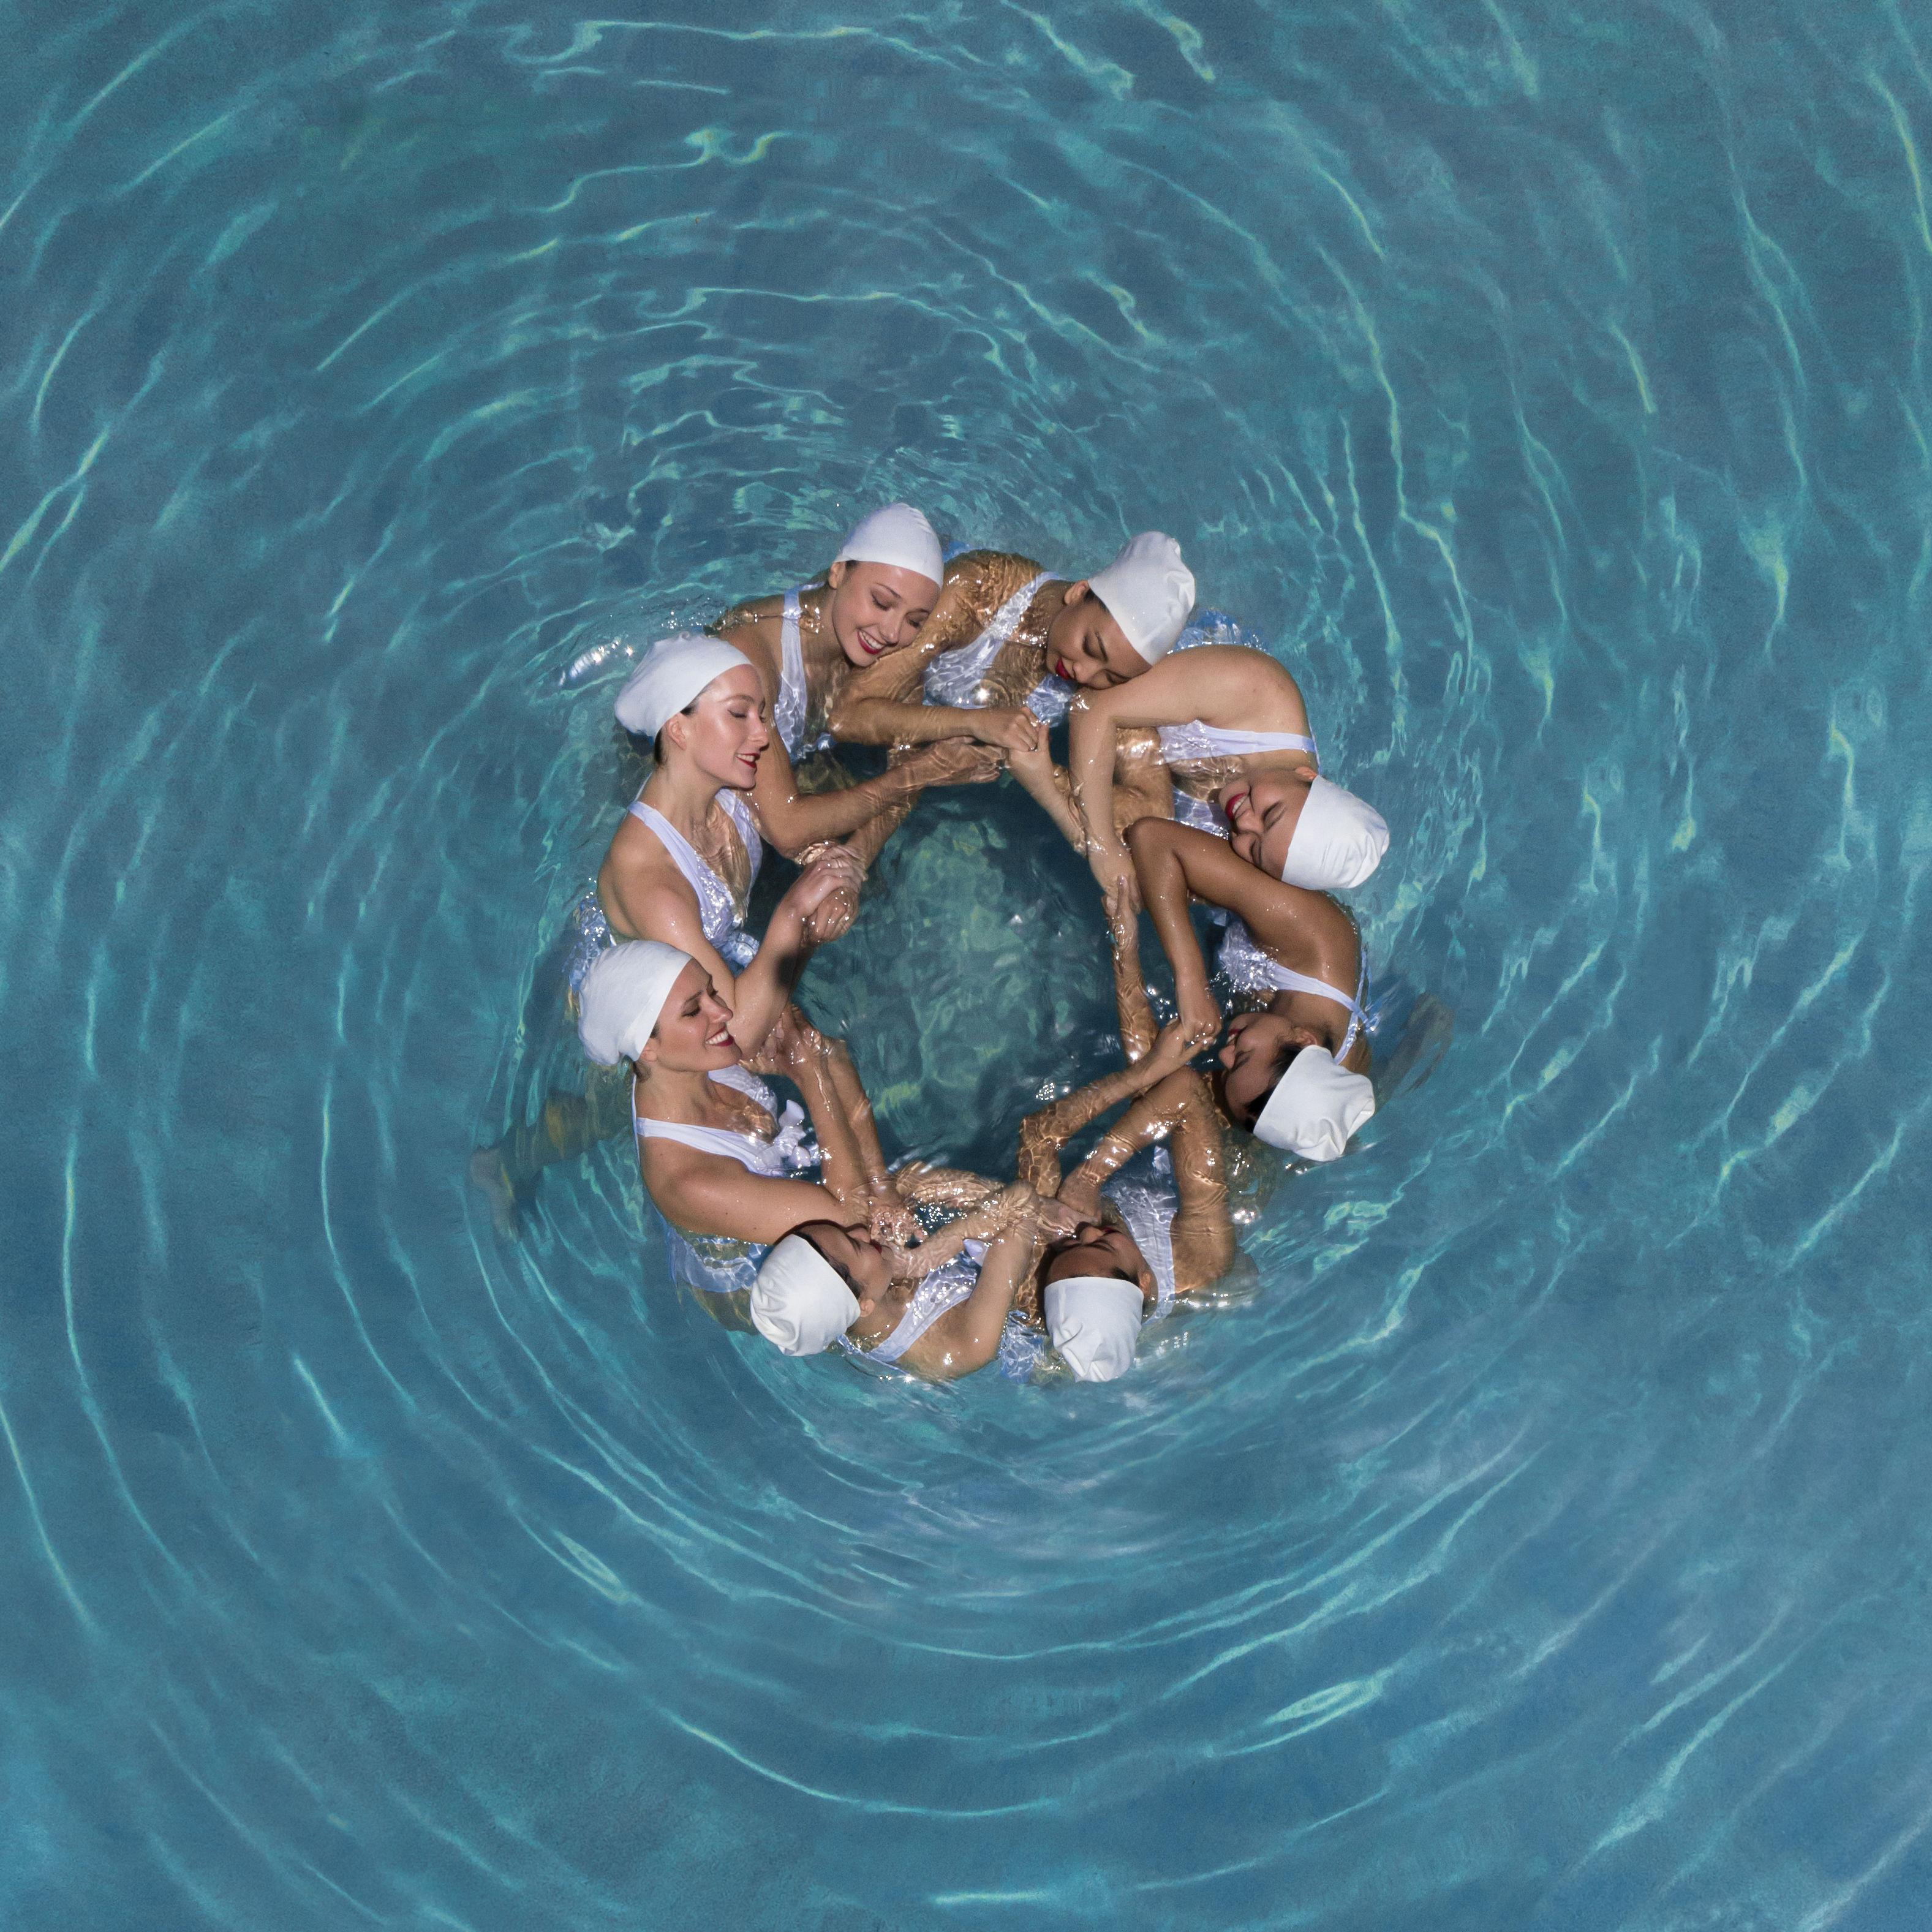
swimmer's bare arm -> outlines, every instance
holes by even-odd
[[[985,1191],[968,1211],[932,1234],[916,1249],[900,1250],[895,1270],[909,1276],[921,1276],[956,1258],[968,1239],[992,1242],[1022,1217],[1040,1215],[1043,1206],[1032,1189],[1020,1180],[1003,1186],[991,1183],[982,1184]],[[1056,1214],[1050,1216],[1057,1224],[1060,1217]]]
[[[896,1178],[901,1197],[913,1205],[936,1208],[951,1208],[964,1215],[982,1206],[1004,1192],[1001,1184],[968,1170],[932,1166],[915,1160],[900,1168]]]
[[[1144,818],[1130,828],[1127,840],[1142,895],[1174,973],[1181,1014],[1191,1040],[1204,1046],[1219,1030],[1221,1014],[1208,989],[1208,972],[1188,914],[1190,894],[1238,914],[1259,938],[1280,919],[1282,896],[1295,892],[1238,856],[1224,839],[1173,822]]]
[[[840,1042],[826,1039],[795,1006],[787,1006],[772,1029],[753,1071],[780,1073],[793,1082],[804,1097],[820,1152],[824,1183],[841,1201],[862,1212],[874,1193],[892,1192],[871,1123],[869,1104]],[[854,1119],[855,1107],[864,1109],[863,1120]]]
[[[775,736],[759,758],[754,802],[760,827],[768,841],[788,858],[796,859],[808,847],[860,832],[884,814],[909,807],[927,785],[988,782],[997,776],[1000,765],[997,753],[974,745],[927,745],[895,762],[886,771],[846,788],[809,795],[800,790],[794,765],[782,743]]]
[[[1144,983],[1140,956],[1138,911],[1125,890],[1116,890],[1108,893],[1106,907],[1111,938],[1118,1024],[1124,1053],[1130,1063],[1138,1061],[1154,1045],[1158,1031]]]
[[[1052,761],[1046,733],[1042,731],[1032,749],[1008,752],[1006,763],[1017,782],[1044,810],[1056,828],[1077,852],[1085,852],[1084,828],[1076,809],[1066,770]]]
[[[942,1316],[908,1350],[904,1360],[916,1372],[934,1379],[952,1379],[976,1371],[992,1361],[998,1353],[1000,1336],[1018,1291],[1036,1264],[1042,1237],[1037,1219],[1030,1213],[1021,1216],[991,1243],[971,1294],[958,1306]]]
[[[1070,768],[1076,799],[1089,835],[1096,876],[1115,875],[1127,866],[1127,854],[1117,830],[1114,800],[1118,734],[1124,730],[1202,720],[1230,728],[1260,716],[1281,722],[1269,728],[1306,733],[1306,709],[1292,676],[1264,653],[1244,646],[1209,646],[1168,656],[1143,674],[1112,688],[1087,693],[1070,721]]]
[[[684,950],[705,968],[718,994],[734,1008],[731,1034],[746,1056],[756,1055],[789,1001],[792,987],[812,947],[811,916],[822,902],[840,890],[856,890],[856,868],[849,857],[834,848],[794,882],[775,908],[758,956],[735,977],[704,934],[695,895],[682,877],[640,861],[608,860],[598,888],[612,929],[621,938],[654,938]]]
[[[664,1141],[647,1141],[640,1143],[646,1185],[666,1217],[685,1232],[769,1244],[806,1221],[829,1218],[842,1222],[848,1218],[832,1191],[812,1182],[753,1175],[734,1160]]]
[[[1173,1070],[1185,1064],[1186,1053],[1178,1024],[1163,1030],[1151,1049],[1136,1061],[1077,1090],[1023,1119],[1020,1130],[1018,1178],[1042,1197],[1063,1193],[1059,1156],[1068,1140],[1111,1106],[1142,1094]]]
[[[1006,706],[980,710],[926,704],[920,700],[926,670],[934,656],[971,641],[1007,594],[1027,580],[1015,574],[1023,566],[1029,574],[1037,573],[1026,560],[994,553],[973,553],[950,566],[939,598],[914,645],[891,653],[848,680],[832,707],[827,724],[836,737],[848,742],[878,744],[926,744],[961,737],[1002,748],[1015,742],[1029,748],[1038,736],[1034,721]]]
[[[1157,1141],[1168,1142],[1180,1204],[1172,1226],[1177,1291],[1185,1292],[1204,1286],[1226,1274],[1234,1251],[1234,1232],[1228,1210],[1222,1128],[1204,1080],[1192,1069],[1184,1066],[1170,1072],[1138,1100],[1106,1135],[1060,1190],[1063,1202],[1083,1216],[1098,1212],[1100,1187],[1139,1150]]]

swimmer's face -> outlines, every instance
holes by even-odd
[[[859,1303],[861,1318],[871,1315],[892,1298],[890,1264],[881,1244],[864,1226],[849,1227],[830,1221],[815,1221],[794,1229],[817,1250],[850,1288]]]
[[[748,791],[755,784],[758,758],[771,740],[763,682],[752,666],[739,665],[711,682],[688,709],[667,722],[663,734],[667,743],[694,761],[700,772],[721,786]]]
[[[1042,1276],[1042,1285],[1077,1276],[1109,1276],[1140,1286],[1145,1297],[1152,1291],[1152,1276],[1136,1243],[1123,1228],[1091,1221],[1082,1223],[1071,1238],[1052,1249]]]
[[[1230,822],[1230,845],[1238,857],[1279,880],[1286,866],[1288,849],[1316,773],[1312,767],[1303,766],[1287,772],[1266,772],[1254,776],[1238,778],[1216,792],[1214,801]]]
[[[1062,605],[1049,624],[1046,642],[1048,670],[1084,690],[1110,689],[1145,670],[1149,666],[1130,643],[1106,607],[1084,580],[1068,586]]]
[[[1316,1041],[1316,1036],[1307,1028],[1293,1024],[1270,1012],[1238,1013],[1230,1020],[1224,1042],[1216,1057],[1222,1071],[1216,1078],[1222,1106],[1238,1126],[1250,1132],[1269,1095],[1297,1050]]]
[[[728,1030],[734,1010],[717,992],[708,971],[694,960],[684,967],[668,997],[642,1057],[646,1064],[675,1071],[710,1071],[739,1062],[742,1053]]]
[[[940,590],[932,580],[912,570],[872,562],[847,561],[832,564],[827,577],[831,593],[826,608],[833,634],[849,663],[862,668],[888,652],[911,644],[930,614]]]

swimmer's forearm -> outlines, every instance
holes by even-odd
[[[910,802],[882,809],[854,832],[844,842],[860,865],[862,872],[868,872],[892,834],[902,824],[911,808]]]
[[[1157,1029],[1144,981],[1132,913],[1127,914],[1112,954],[1118,1014],[1123,1050],[1130,1062],[1140,1061],[1153,1046]]]
[[[747,1057],[757,1054],[789,1002],[792,989],[809,950],[804,918],[783,902],[774,911],[756,957],[736,978],[733,990],[734,1010],[729,1030]]]
[[[1189,885],[1175,833],[1187,831],[1169,822],[1144,818],[1130,829],[1129,842],[1143,900],[1175,978],[1177,992],[1184,999],[1207,997],[1208,973],[1188,912]]]
[[[1088,842],[1095,849],[1113,850],[1120,844],[1114,826],[1112,797],[1114,757],[1114,723],[1105,696],[1088,696],[1076,705],[1070,718],[1070,752],[1068,768],[1073,798]]]
[[[923,744],[975,736],[970,714],[953,706],[870,699],[844,707],[835,706],[828,723],[835,737],[849,742],[875,745]]]
[[[1112,1106],[1143,1093],[1160,1074],[1158,1069],[1150,1072],[1144,1059],[1114,1071],[1025,1118],[1020,1130],[1020,1178],[1037,1193],[1046,1195],[1054,1192],[1059,1181],[1059,1153],[1073,1136]]]
[[[1023,760],[1010,764],[1009,768],[1019,785],[1039,804],[1076,852],[1085,853],[1084,827],[1073,800],[1070,782],[1066,768],[1051,764],[1044,778]]]
[[[1121,1119],[1105,1132],[1089,1154],[1063,1185],[1060,1198],[1073,1204],[1094,1192],[1144,1147],[1169,1137],[1180,1122],[1180,1111],[1171,1096],[1156,1092],[1144,1094]]]
[[[961,1310],[963,1346],[982,1363],[992,1360],[1020,1284],[1036,1262],[1040,1238],[1037,1224],[1030,1215],[1001,1234],[991,1245],[970,1296]]]
[[[844,838],[867,826],[884,813],[912,803],[922,789],[914,777],[895,768],[846,788],[808,795],[794,790],[767,807],[760,801],[760,818],[766,837],[784,856],[792,860],[810,845]]]

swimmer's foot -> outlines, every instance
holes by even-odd
[[[495,1231],[500,1239],[513,1242],[520,1237],[521,1214],[525,1197],[512,1178],[500,1146],[477,1149],[472,1153],[469,1169],[470,1180],[489,1199]]]

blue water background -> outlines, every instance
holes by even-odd
[[[602,21],[533,4],[58,8],[34,0],[0,20],[1,982],[9,1131],[0,1142],[1,1914],[10,1928],[1891,1928],[1929,1916],[1926,964],[1932,28],[1900,5],[1195,4],[699,8]],[[809,574],[856,512],[904,494],[958,535],[1088,569],[1145,526],[1181,535],[1208,601],[1258,630],[1303,680],[1331,768],[1382,806],[1396,843],[1358,904],[1378,964],[1454,1011],[1452,1050],[1336,1166],[1282,1186],[1249,1235],[1262,1284],[1111,1388],[904,1389],[776,1357],[674,1296],[622,1149],[547,1176],[524,1240],[505,1246],[464,1178],[469,1150],[575,1070],[544,962],[624,796],[606,670],[564,680],[583,651]],[[812,965],[806,1004],[849,1031],[894,1148],[999,1160],[1031,1094],[1106,1064],[1107,1004],[1093,896],[1036,820],[980,792],[922,812],[854,935]]]

